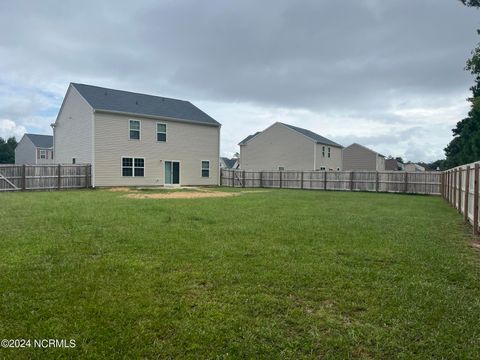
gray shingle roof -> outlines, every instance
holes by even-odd
[[[80,93],[93,109],[98,110],[120,112],[149,116],[172,118],[182,120],[220,126],[218,122],[188,101],[143,94],[75,83],[70,84]]]
[[[25,134],[26,138],[27,136],[37,148],[52,148],[53,146],[53,136],[48,135],[32,134]]]
[[[328,139],[320,135],[309,130],[290,125],[289,124],[281,123],[284,125],[308,137],[313,140],[317,143],[334,146],[340,147],[344,147],[343,146]]]
[[[253,134],[248,136],[239,143],[238,145],[243,145],[247,142],[252,138],[261,132],[257,132]]]
[[[222,161],[223,160],[227,167],[231,169],[235,164],[237,160],[234,158],[230,159],[225,157],[221,157]]]

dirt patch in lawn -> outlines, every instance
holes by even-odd
[[[231,192],[218,192],[210,191],[212,192],[203,191],[201,192],[183,192],[161,193],[154,193],[150,194],[146,193],[134,193],[126,195],[128,198],[137,199],[183,199],[206,198],[215,198],[236,196],[242,194],[239,192],[235,193]]]
[[[116,187],[108,189],[108,191],[115,192],[128,192],[137,191],[135,190],[130,189],[132,188],[125,187]]]

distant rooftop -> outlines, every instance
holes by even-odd
[[[53,146],[53,136],[49,135],[33,134],[27,134],[26,132],[25,136],[28,137],[37,148],[52,148]]]
[[[163,117],[200,123],[217,126],[221,126],[218,122],[188,101],[118,90],[89,85],[74,83],[70,83],[82,96],[90,105],[93,109],[103,111],[120,112],[148,116]]]
[[[278,123],[283,125],[311,139],[317,143],[327,145],[339,147],[343,147],[343,146],[318,134],[306,129],[287,124],[278,122]],[[254,137],[261,133],[262,132],[256,132],[256,133],[248,136],[239,143],[239,145],[244,145],[250,140]]]

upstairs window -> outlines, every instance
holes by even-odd
[[[322,156],[325,157],[325,146],[322,146]]]
[[[160,142],[166,142],[167,136],[167,125],[162,123],[157,123],[157,131],[156,129],[157,137],[157,141]]]
[[[122,176],[127,177],[144,177],[144,158],[123,157],[122,160]]]
[[[330,147],[328,147],[328,158],[332,157],[331,156],[330,150],[331,151]]]
[[[130,120],[129,123],[129,138],[132,140],[140,140],[140,121],[136,120]]]
[[[48,159],[48,154],[47,150],[39,150],[38,158],[41,159]]]
[[[202,161],[201,171],[202,175],[202,177],[209,177],[210,175],[210,161]]]

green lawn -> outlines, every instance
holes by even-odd
[[[62,357],[67,358],[285,358],[292,359],[307,358],[450,359],[480,359],[480,254],[470,246],[472,239],[460,216],[439,197],[360,193],[283,190],[251,192],[228,198],[144,200],[126,198],[124,193],[96,191],[0,193],[0,339],[76,339],[75,349],[0,349],[0,358]]]

